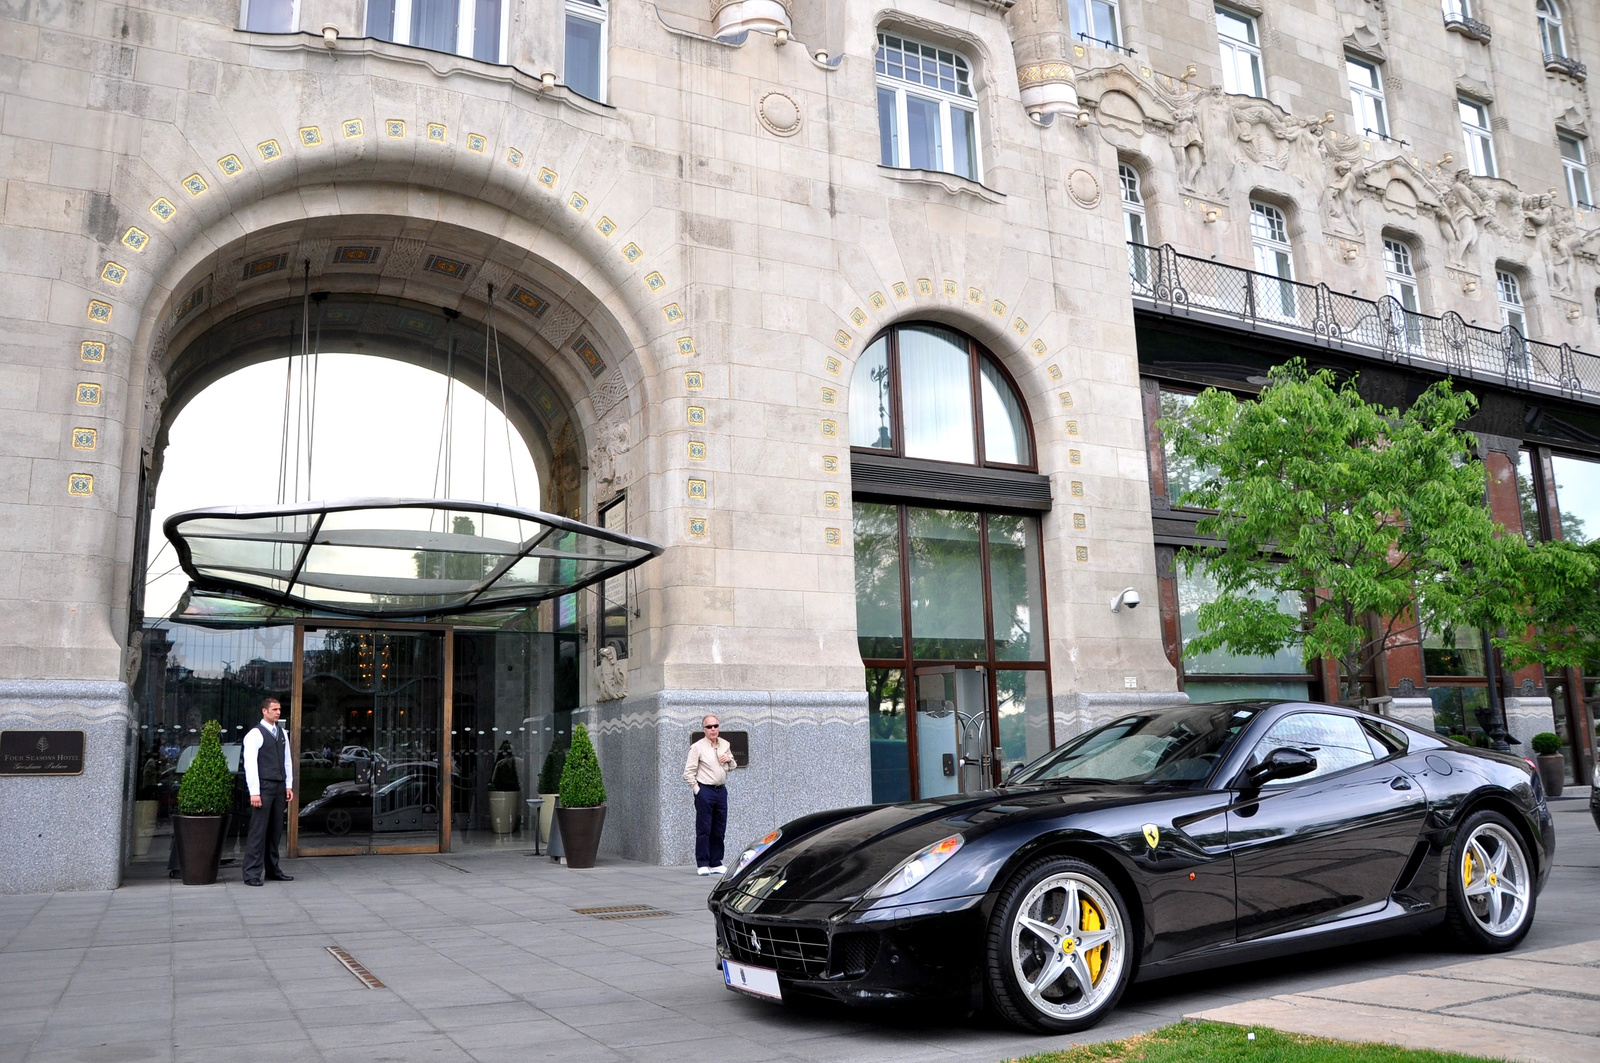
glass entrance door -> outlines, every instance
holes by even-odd
[[[360,629],[305,630],[298,650],[298,702],[292,723],[299,757],[295,808],[291,809],[290,851],[292,855],[417,852],[437,852],[446,847],[449,789],[441,785],[442,767],[450,756],[446,735],[448,686],[447,633],[440,630],[387,631]]]
[[[978,666],[943,665],[918,668],[915,672],[916,747],[919,796],[923,798],[980,791],[995,786],[989,687],[986,668]]]

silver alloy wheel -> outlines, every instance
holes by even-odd
[[[325,829],[329,834],[342,836],[349,833],[353,825],[351,813],[345,809],[333,809],[328,812],[325,821]]]
[[[1011,962],[1018,985],[1037,1012],[1055,1019],[1073,1020],[1096,1010],[1116,991],[1125,959],[1125,931],[1116,902],[1099,883],[1082,874],[1070,872],[1050,876],[1033,887],[1018,908],[1010,930]]]
[[[1532,887],[1528,864],[1521,845],[1505,827],[1493,822],[1485,822],[1472,831],[1464,847],[1462,863],[1459,869],[1467,910],[1480,928],[1494,937],[1507,937],[1517,932],[1527,918]]]

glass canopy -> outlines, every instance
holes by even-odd
[[[332,615],[371,618],[433,618],[527,605],[574,591],[637,566],[663,552],[656,544],[546,513],[483,502],[458,500],[355,499],[264,508],[231,507],[185,511],[169,517],[163,528],[191,582],[202,591],[231,592],[269,605],[296,607]]]

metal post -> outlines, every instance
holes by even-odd
[[[1486,728],[1493,749],[1500,751],[1509,751],[1500,671],[1490,635],[1486,630],[1481,635],[1485,657],[1485,666],[1489,700],[1489,717]]]

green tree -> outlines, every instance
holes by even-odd
[[[559,793],[561,806],[571,808],[595,807],[606,803],[606,793],[596,753],[585,725],[579,723],[574,730],[570,749],[560,776]]]
[[[1298,644],[1307,663],[1330,656],[1339,662],[1345,699],[1359,699],[1361,675],[1391,640],[1466,624],[1495,629],[1516,615],[1521,581],[1518,550],[1529,550],[1521,537],[1502,538],[1485,505],[1485,468],[1472,457],[1473,439],[1457,427],[1475,408],[1477,400],[1441,381],[1428,389],[1404,413],[1362,400],[1352,380],[1340,384],[1327,369],[1312,373],[1299,359],[1273,369],[1259,399],[1243,400],[1212,388],[1195,399],[1183,418],[1162,420],[1174,453],[1203,475],[1177,502],[1217,511],[1199,521],[1198,530],[1219,543],[1180,552],[1187,573],[1202,566],[1220,593],[1198,609],[1199,636],[1189,639],[1185,651],[1267,655]],[[1300,615],[1280,612],[1276,599],[1286,593],[1307,603]]]
[[[202,724],[200,745],[195,757],[180,783],[177,800],[179,814],[187,815],[219,815],[231,811],[233,800],[234,774],[229,768],[220,743],[220,723],[214,719]]]

